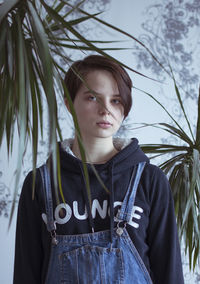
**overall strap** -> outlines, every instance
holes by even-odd
[[[53,217],[53,204],[51,188],[51,183],[49,170],[46,164],[44,164],[39,168],[42,179],[43,186],[43,190],[45,202],[45,206],[47,218],[47,230],[52,233],[53,232],[55,232],[56,228]]]
[[[146,162],[142,162],[138,164],[136,174],[135,173],[133,169],[133,171],[129,185],[129,186],[122,204],[121,208],[118,212],[117,216],[116,216],[119,221],[123,221],[127,223],[130,221],[131,217],[132,210],[135,202],[135,198],[137,190],[140,180],[141,176],[145,166]]]

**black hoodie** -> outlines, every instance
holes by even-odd
[[[167,178],[159,168],[153,165],[149,164],[149,160],[139,147],[137,139],[132,139],[132,142],[118,153],[114,157],[104,164],[95,165],[95,168],[106,186],[110,191],[113,187],[114,210],[115,214],[119,208],[126,192],[132,170],[139,162],[143,161],[147,162],[137,191],[135,203],[132,213],[132,220],[127,226],[128,232],[155,284],[180,284],[184,283],[183,278],[179,244],[174,213],[173,201],[170,187]],[[45,224],[45,211],[41,177],[37,170],[35,192],[35,197],[32,201],[32,171],[28,174],[24,182],[20,199],[18,211],[16,238],[15,264],[14,273],[14,284],[43,284],[45,279],[49,259],[51,240]],[[56,232],[60,235],[69,234],[79,234],[91,232],[91,227],[88,220],[86,190],[84,179],[82,172],[82,165],[81,161],[66,151],[60,146],[61,167],[62,187],[66,204],[61,201],[59,205],[56,203],[54,193],[54,216],[57,228]],[[111,228],[110,227],[109,213],[110,201],[109,195],[99,182],[91,166],[88,163],[88,168],[90,180],[92,207],[92,215],[94,222],[94,230],[99,231]]]

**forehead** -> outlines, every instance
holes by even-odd
[[[111,72],[104,70],[92,70],[94,71],[89,71],[84,77],[85,83],[87,84],[84,84],[84,81],[81,85],[81,88],[86,89],[88,89],[88,87],[93,90],[97,92],[99,91],[97,90],[109,90],[115,93],[119,93],[117,81],[116,81]]]

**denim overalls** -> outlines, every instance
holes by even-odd
[[[52,200],[50,178],[46,164],[40,168],[45,194],[45,202],[47,218],[47,230],[51,233],[52,239],[51,254],[45,284],[94,284],[127,284],[131,283],[138,284],[152,284],[152,281],[144,264],[126,230],[126,223],[128,223],[131,217],[131,212],[133,207],[138,186],[145,164],[144,162],[138,164],[136,172],[132,174],[131,180],[120,210],[115,218],[117,225],[113,230],[109,230],[76,235],[55,235],[56,230],[53,218],[53,204]]]

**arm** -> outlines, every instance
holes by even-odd
[[[173,200],[169,183],[166,177],[160,169],[156,168],[155,173],[152,179],[150,198],[151,205],[150,220],[148,231],[148,241],[150,249],[150,264],[152,273],[153,283],[158,284],[183,284],[184,282],[183,277],[179,243],[177,232],[176,221],[174,211],[174,207]]]
[[[13,284],[21,284],[25,283],[32,284],[41,284],[41,274],[43,258],[43,253],[41,231],[42,224],[41,211],[38,199],[37,193],[35,190],[35,197],[32,201],[32,173],[29,173],[24,182],[19,202],[16,233],[15,254],[14,273],[14,277]],[[39,185],[36,179],[36,189]]]

